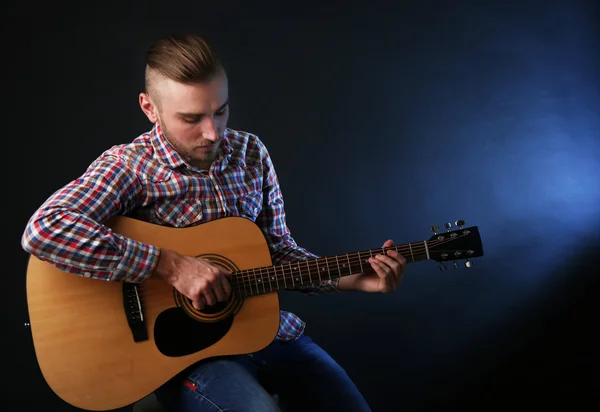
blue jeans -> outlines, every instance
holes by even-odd
[[[215,358],[199,362],[165,384],[155,392],[157,398],[168,411],[187,412],[261,412],[330,411],[359,412],[371,410],[362,396],[345,371],[321,348],[305,334],[296,340],[289,342],[273,341],[266,349],[249,355]],[[274,401],[273,394],[277,394],[279,401]]]

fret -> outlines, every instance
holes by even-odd
[[[274,271],[275,276],[270,276],[270,278],[269,282],[272,286],[272,281],[275,280],[277,285],[276,288],[276,290],[280,289],[279,284],[278,278],[276,272],[276,268],[274,267],[272,267]],[[269,273],[269,269],[267,267],[267,273]]]
[[[321,266],[320,268],[319,263],[320,259],[318,259],[315,261],[317,265],[317,270],[319,278],[319,282],[322,282],[321,273]]]
[[[266,288],[262,273],[262,270],[259,270],[260,276],[259,282],[262,284],[263,288],[263,292],[266,293]]]
[[[264,287],[265,283],[268,284],[271,293],[273,290],[272,284],[269,279],[268,276],[268,269],[265,269],[267,276],[266,280],[268,281],[266,282],[265,282],[265,278],[263,273],[263,269],[261,267],[260,271],[261,275],[261,280],[263,284]]]
[[[300,261],[297,262],[298,267],[297,270],[298,270],[299,278],[301,285],[303,285],[303,278],[302,271],[300,265]]]
[[[245,294],[252,294],[252,288],[250,283],[249,285],[249,276],[247,272],[242,270],[241,274],[241,278],[240,278],[242,285],[242,290],[243,288]]]
[[[273,273],[275,273],[275,281],[277,284],[276,290],[281,290],[281,286],[279,284],[279,275],[277,273],[277,266],[274,266],[273,269]],[[284,280],[285,282],[285,279]]]
[[[282,265],[278,267],[282,268],[281,269],[281,274],[283,279],[284,287],[286,290],[287,288],[286,278],[284,268]],[[279,290],[279,285],[278,288]]]
[[[237,286],[241,293],[245,295],[245,293],[246,293],[244,289],[245,288],[244,275],[244,271],[240,272],[236,278]]]
[[[310,272],[310,268],[309,261],[307,258],[306,263],[307,269],[309,277],[310,284],[311,283],[315,282],[312,280],[312,276]],[[317,267],[318,269],[318,266]]]
[[[255,274],[255,269],[253,269],[254,279],[254,281],[256,285],[256,289],[257,295],[260,294],[259,289],[259,283],[260,283]]]
[[[268,284],[265,284],[265,281],[263,277],[262,270],[263,269],[258,269],[256,270],[257,278],[257,285],[259,285],[259,294],[267,293],[269,291],[267,287],[268,287]]]
[[[338,270],[338,274],[340,278],[342,275],[342,274],[338,258],[337,254],[335,257]]]
[[[241,282],[243,286],[244,289],[248,289],[246,293],[253,293],[253,290],[252,285],[250,282],[249,274],[248,271],[242,271],[240,272],[241,278]]]
[[[425,247],[427,259],[430,259],[429,249],[427,243],[427,241],[425,241],[423,242]]]
[[[293,289],[295,284],[294,280],[294,276],[293,271],[291,264],[291,262],[288,262],[288,265],[290,269],[290,275],[292,282],[292,287]]]
[[[349,275],[352,275],[352,266],[350,262],[349,255],[350,254],[346,254],[346,256],[348,264]]]
[[[362,273],[364,273],[364,271],[362,263],[362,254],[359,252],[357,253],[360,266],[361,272]]]
[[[408,244],[411,256],[413,262],[415,262],[414,256],[412,248],[411,243]]]
[[[248,274],[248,280],[250,284],[250,288],[252,291],[252,293],[254,293],[254,289],[256,289],[256,294],[260,296],[260,290],[258,290],[258,279],[255,278],[257,277],[253,275],[255,271],[245,270],[243,271]]]
[[[329,280],[332,280],[331,276],[331,272],[329,266],[328,259],[326,256],[325,261],[327,266],[327,270],[329,274]]]
[[[239,292],[243,297],[245,294],[245,292],[243,290],[243,282],[241,276],[241,272],[239,275],[238,273],[234,279],[234,283],[236,284],[232,285],[235,290]]]

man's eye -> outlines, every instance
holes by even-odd
[[[226,110],[227,109],[223,109],[215,113],[216,116],[223,116],[225,114]]]
[[[184,122],[191,124],[193,124],[198,123],[199,119],[197,118],[186,118],[188,119],[184,119]]]

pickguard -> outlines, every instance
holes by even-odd
[[[227,334],[233,322],[234,315],[231,315],[217,322],[203,322],[193,319],[181,308],[171,308],[161,313],[156,320],[154,330],[154,339],[158,349],[163,355],[173,357],[184,356],[195,353],[208,347],[214,344]]]

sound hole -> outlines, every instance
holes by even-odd
[[[236,314],[240,309],[243,303],[243,298],[237,294],[232,294],[227,302],[218,302],[214,305],[206,306],[200,311],[194,308],[190,299],[183,295],[178,291],[174,289],[174,298],[177,306],[183,309],[193,319],[208,323],[211,322],[218,322],[225,319],[230,316]],[[209,260],[213,263],[218,265],[234,273],[239,270],[233,262],[222,256],[218,255],[202,255],[197,257]]]
[[[226,302],[218,302],[214,305],[205,307],[201,312],[194,308],[190,299],[174,290],[174,297],[178,307],[169,309],[161,313],[157,318],[154,329],[154,337],[158,350],[166,356],[176,357],[190,355],[213,345],[226,335],[232,326],[234,317],[243,303],[243,299],[232,297]],[[233,272],[239,270],[233,262],[221,255],[201,255],[200,257],[211,261]]]
[[[227,305],[228,307],[228,302],[217,302],[215,305],[209,306],[208,305],[203,308],[204,309],[198,312],[201,313],[208,315],[214,315],[219,313],[226,309]],[[186,298],[190,306],[192,306],[192,302],[191,300]]]

